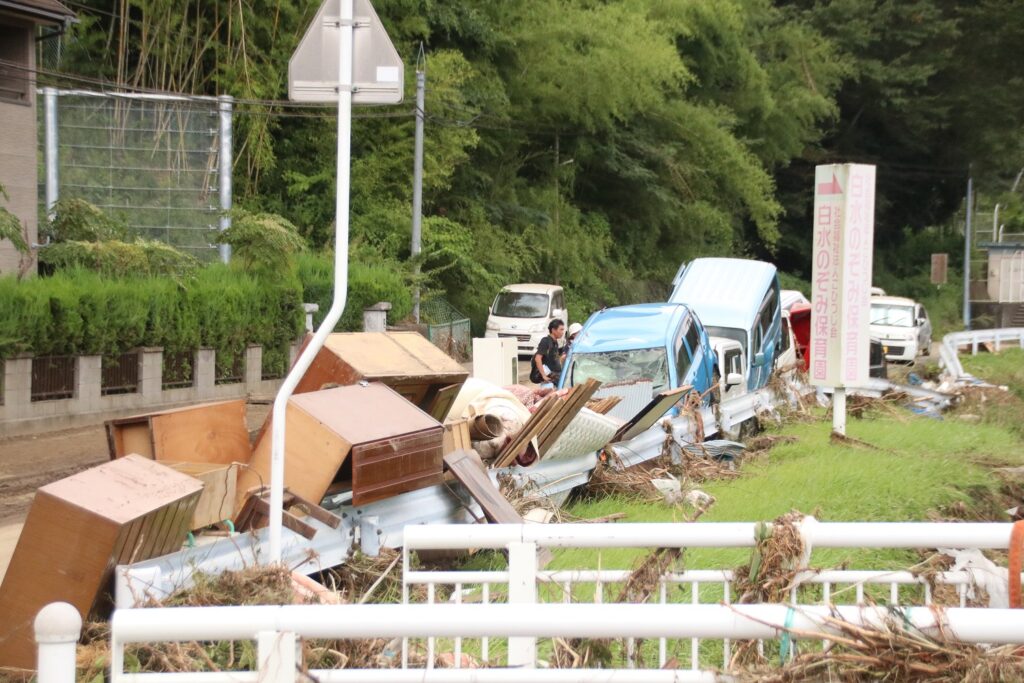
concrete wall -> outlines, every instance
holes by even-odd
[[[27,225],[29,244],[37,241],[38,186],[36,101],[34,75],[30,72],[29,98],[27,103],[18,103],[0,98],[0,182],[6,189],[10,199],[3,205]],[[20,256],[9,241],[0,239],[0,274],[9,274],[17,272]],[[35,69],[35,53],[31,47],[28,51],[29,69]],[[32,24],[22,22],[30,38],[36,33]],[[15,23],[13,19],[0,15],[0,23]],[[35,43],[30,39],[27,43],[31,46]]]
[[[13,357],[2,361],[3,389],[0,411],[0,436],[15,436],[69,428],[92,424],[113,418],[201,402],[242,398],[272,399],[283,380],[262,380],[262,348],[251,345],[246,351],[243,381],[229,384],[216,384],[215,350],[202,348],[196,352],[192,387],[164,389],[162,385],[162,349],[142,349],[139,354],[139,385],[134,393],[102,396],[102,360],[100,356],[80,356],[76,358],[74,396],[67,399],[31,401],[32,369],[32,356]],[[299,346],[293,344],[290,361],[294,361]]]

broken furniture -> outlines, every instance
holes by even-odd
[[[330,335],[295,389],[295,394],[319,390],[325,385],[351,385],[361,381],[377,381],[386,384],[417,406],[431,413],[430,407],[441,390],[452,385],[462,385],[469,373],[459,364],[417,332],[368,332],[364,333],[336,333]],[[303,349],[311,337],[307,336]]]
[[[493,484],[478,454],[472,450],[461,450],[444,456],[444,463],[472,497],[480,506],[488,520],[493,523],[522,524],[523,519],[511,504]]]
[[[294,507],[300,509],[303,513],[333,529],[337,529],[342,520],[320,506],[296,495],[286,488],[283,494],[282,525],[290,530],[300,534],[309,540],[316,534],[316,529],[291,511]],[[269,500],[270,496],[269,487],[264,487],[251,493],[247,498],[234,522],[235,531],[243,532],[267,526],[270,514]]]
[[[202,482],[139,455],[128,455],[41,487],[36,494],[0,590],[0,666],[31,669],[36,665],[36,650],[31,623],[41,608],[54,601],[65,601],[73,605],[84,618],[107,611],[106,593],[110,586],[114,567],[161,556],[179,548],[185,540],[202,487]]]
[[[235,505],[238,465],[224,465],[207,463],[165,462],[168,467],[199,480],[204,486],[195,509],[190,527],[193,532],[232,518]]]
[[[133,453],[158,461],[228,464],[235,462],[246,463],[250,460],[251,450],[245,414],[245,399],[203,404],[106,421],[107,436],[111,460]]]
[[[684,399],[693,390],[689,385],[663,391],[658,394],[639,412],[628,421],[615,433],[610,442],[615,443],[627,441],[648,430],[680,401]]]
[[[518,460],[520,465],[530,465],[536,458],[544,456],[590,399],[600,386],[599,382],[592,379],[574,387],[562,398],[555,394],[550,395],[542,401],[518,434],[513,437],[498,455],[493,464],[494,467],[508,467]],[[536,438],[535,454],[533,443]]]
[[[443,426],[444,431],[443,436],[443,454],[445,455],[460,450],[472,450],[471,437],[469,427],[469,420],[466,418],[457,418],[446,421]]]
[[[334,481],[351,484],[353,505],[361,505],[442,482],[442,425],[386,385],[379,383],[361,383],[291,396],[286,411],[285,484],[294,494],[318,504]],[[240,471],[235,509],[240,509],[251,489],[270,484],[272,429],[267,429],[259,438],[249,467]]]

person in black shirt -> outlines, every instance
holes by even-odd
[[[541,340],[533,358],[530,377],[531,381],[537,384],[543,384],[547,383],[558,384],[562,368],[560,360],[559,340],[565,335],[565,323],[559,319],[553,319],[548,326],[549,334]]]

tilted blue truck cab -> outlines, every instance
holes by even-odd
[[[782,331],[779,281],[776,266],[761,261],[725,258],[699,258],[681,266],[673,283],[674,289],[669,299],[672,303],[688,305],[705,325],[709,335],[737,340],[743,347],[749,369],[748,390],[757,390],[768,383],[780,349]]]
[[[714,378],[716,358],[709,345],[707,331],[688,306],[669,303],[652,303],[615,307],[596,312],[589,319],[573,344],[562,373],[559,388],[574,386],[592,378],[605,383],[625,382],[647,379],[651,380],[653,393],[688,385],[704,396],[705,403],[709,402]]]

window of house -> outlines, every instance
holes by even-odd
[[[30,74],[28,70],[31,45],[32,30],[23,26],[0,24],[0,100],[12,101],[28,103],[30,99]]]

